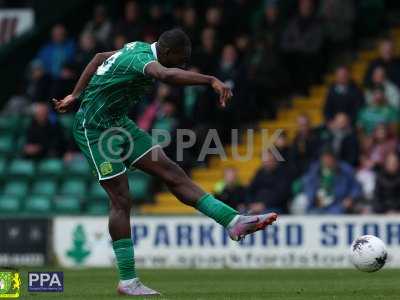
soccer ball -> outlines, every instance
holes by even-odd
[[[372,235],[364,235],[354,240],[351,246],[350,251],[350,257],[351,261],[356,268],[361,271],[366,272],[373,272],[377,271],[382,268],[385,264],[387,257],[387,251],[384,242],[380,239]]]

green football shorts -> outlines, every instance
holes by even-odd
[[[127,118],[120,123],[119,126],[112,127],[105,129],[97,129],[92,126],[85,126],[85,121],[77,114],[74,121],[73,134],[74,138],[77,144],[87,159],[93,171],[99,180],[104,180],[112,178],[124,173],[128,169],[132,169],[137,161],[147,153],[159,145],[155,144],[151,136],[147,133],[139,128],[134,122]]]

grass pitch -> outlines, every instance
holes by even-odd
[[[188,299],[193,300],[234,299],[249,300],[258,299],[279,300],[283,299],[288,300],[326,300],[335,299],[339,300],[400,299],[400,270],[382,270],[376,273],[364,273],[354,270],[338,270],[331,270],[141,270],[139,275],[145,284],[161,292],[163,296],[155,299]],[[46,300],[51,299],[89,300],[118,299],[128,299],[116,295],[116,271],[111,269],[83,269],[79,270],[64,270],[64,293],[27,293],[27,270],[22,271],[22,299]],[[51,271],[50,269],[40,269],[40,271]],[[54,269],[53,271],[60,271],[60,269]],[[139,296],[133,299],[141,299]]]

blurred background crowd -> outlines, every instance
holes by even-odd
[[[321,107],[322,123],[314,124],[305,110],[295,116],[296,128],[293,136],[284,132],[276,141],[276,146],[286,161],[280,162],[270,153],[264,153],[263,160],[248,182],[242,182],[236,168],[230,165],[221,171],[222,179],[213,185],[212,190],[219,198],[243,211],[259,212],[273,210],[282,213],[300,214],[305,213],[400,213],[400,174],[398,133],[400,100],[400,61],[397,57],[394,41],[386,34],[390,28],[385,17],[391,2],[367,0],[306,0],[222,1],[118,1],[118,4],[96,1],[92,5],[91,17],[85,20],[79,31],[69,32],[68,24],[57,23],[52,27],[47,41],[32,56],[32,60],[18,83],[18,88],[3,106],[2,117],[9,127],[11,118],[16,116],[18,125],[24,129],[12,137],[12,149],[12,154],[4,155],[4,173],[19,164],[8,163],[9,156],[20,160],[20,167],[28,160],[37,172],[50,161],[61,161],[64,166],[84,161],[72,138],[69,129],[73,121],[73,113],[62,116],[55,114],[50,105],[50,98],[62,98],[71,92],[80,74],[95,53],[122,48],[125,43],[138,40],[153,43],[164,30],[180,26],[192,39],[192,58],[189,70],[214,75],[232,87],[234,96],[227,108],[218,108],[216,95],[206,86],[175,87],[157,83],[153,92],[129,110],[129,115],[143,130],[160,129],[168,130],[173,136],[176,128],[190,128],[197,134],[197,145],[184,152],[184,160],[178,163],[188,172],[208,166],[209,160],[200,162],[196,159],[207,131],[216,127],[223,144],[228,146],[231,141],[231,128],[257,128],[259,120],[274,120],[282,107],[290,107],[292,98],[310,96],[310,86],[322,84],[327,72],[334,72]],[[378,56],[369,62],[361,82],[353,80],[350,66],[358,50],[379,38]],[[66,181],[60,178],[55,185],[53,193],[71,193],[71,188],[83,194],[100,193],[89,183],[80,188],[77,180],[64,187]],[[149,187],[145,189],[146,199],[151,202],[153,193],[162,190],[154,178]],[[172,143],[165,151],[174,159],[176,145]],[[35,193],[35,182],[29,182],[24,190]],[[3,181],[3,194],[6,195],[9,182]],[[43,194],[43,183],[36,188],[36,194]],[[78,210],[84,207],[80,201]]]

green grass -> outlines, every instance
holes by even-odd
[[[141,270],[140,274],[142,281],[149,286],[162,292],[163,296],[157,299],[202,299],[206,300],[221,299],[241,299],[245,300],[260,299],[276,300],[281,299],[290,300],[295,299],[320,300],[336,299],[341,300],[400,299],[400,270],[382,270],[376,273],[362,273],[355,270],[336,270],[331,270]],[[22,299],[32,299],[36,300],[57,299],[85,300],[122,299],[115,294],[116,278],[116,271],[111,269],[84,269],[80,270],[64,270],[65,289],[64,293],[27,293],[27,277],[26,270],[22,271],[23,287],[23,294]]]

